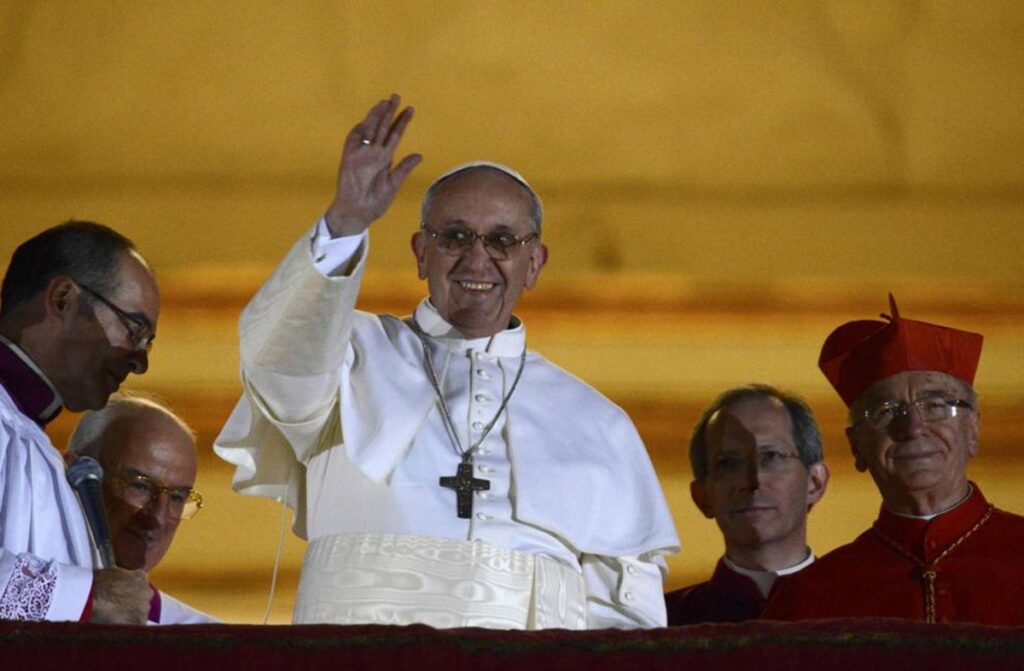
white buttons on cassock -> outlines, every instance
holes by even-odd
[[[476,375],[482,379],[487,380],[491,378],[490,374],[487,370],[483,369],[476,369]]]
[[[482,394],[476,394],[474,398],[477,402],[481,403],[485,403],[490,401],[490,399],[487,395],[480,393]]]
[[[628,591],[627,590],[624,594],[625,599],[630,601],[634,600],[634,596],[632,592]]]
[[[478,497],[484,500],[488,500],[492,498],[492,494],[488,491],[482,490],[476,492]]]
[[[630,564],[629,563],[626,567],[626,572],[631,575],[636,575],[637,571],[636,567]]]
[[[491,473],[495,470],[494,469],[486,465],[479,465],[478,469],[479,469],[480,472],[485,473]]]
[[[480,512],[479,511],[476,515],[478,519],[486,521],[486,520],[490,520],[494,517],[486,513]]]
[[[472,423],[472,428],[477,431],[481,431],[484,429],[485,425],[482,421],[476,421]]]

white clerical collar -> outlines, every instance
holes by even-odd
[[[973,485],[968,481],[968,489],[966,494],[958,501],[951,506],[939,512],[926,515],[916,515],[889,510],[889,512],[896,516],[911,519],[930,520],[938,516],[951,511],[958,507],[967,501],[973,492]]]
[[[723,561],[729,569],[754,581],[762,595],[767,598],[776,579],[780,576],[788,575],[802,570],[815,561],[814,553],[808,548],[808,556],[803,560],[795,565],[774,571],[768,570],[752,570],[738,565],[730,559],[727,555],[723,556]]]
[[[499,357],[516,357],[521,355],[525,346],[525,327],[519,319],[513,316],[510,327],[492,336],[476,338],[467,338],[441,316],[428,298],[421,300],[414,313],[415,322],[423,332],[433,338],[441,341],[452,350],[462,351],[471,350],[487,352]]]

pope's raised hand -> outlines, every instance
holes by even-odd
[[[389,99],[380,101],[369,112],[365,118],[350,131],[345,140],[338,177],[335,197],[325,216],[328,228],[333,237],[356,235],[365,230],[388,209],[404,180],[423,158],[418,154],[408,155],[392,167],[395,152],[414,111],[410,106],[398,113],[401,98],[394,93]]]

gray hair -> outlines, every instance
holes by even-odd
[[[738,401],[757,398],[773,399],[779,401],[788,412],[792,427],[792,437],[801,461],[806,468],[823,461],[823,450],[820,432],[811,410],[805,401],[798,396],[764,384],[750,384],[730,389],[719,395],[711,405],[703,411],[692,433],[689,448],[689,455],[695,481],[704,482],[710,473],[708,459],[707,426],[715,414],[724,408]]]
[[[88,456],[98,459],[106,446],[103,436],[115,420],[149,410],[155,411],[166,416],[179,425],[181,429],[194,438],[196,433],[166,406],[150,396],[136,392],[132,393],[122,392],[111,396],[106,406],[99,410],[86,412],[79,422],[70,438],[68,448],[69,452],[79,456]]]
[[[485,170],[502,174],[516,182],[527,193],[530,203],[530,219],[534,232],[540,235],[542,226],[543,214],[543,208],[540,200],[536,193],[527,181],[516,171],[502,164],[483,161],[478,161],[458,166],[442,175],[430,185],[424,195],[421,206],[421,222],[426,222],[429,218],[433,204],[437,194],[443,186],[454,178],[469,171]]]

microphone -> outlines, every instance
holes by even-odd
[[[105,569],[117,567],[110,533],[106,517],[101,485],[103,478],[103,468],[93,457],[79,456],[69,467],[66,475],[69,482],[78,494],[91,534],[93,542],[99,555],[101,568]]]

